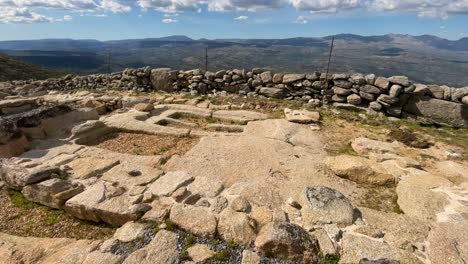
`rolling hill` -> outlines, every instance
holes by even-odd
[[[33,79],[46,79],[48,78],[62,76],[63,73],[58,72],[45,69],[45,68],[28,63],[17,60],[5,55],[0,54],[0,81],[18,80]]]

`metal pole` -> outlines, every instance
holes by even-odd
[[[111,54],[112,53],[108,52],[108,73],[110,74],[111,73],[111,69],[110,65],[111,61]]]
[[[326,80],[325,78],[326,84],[326,89],[330,88],[329,87],[329,82],[328,78],[330,67],[331,61],[334,45],[334,37],[332,37],[332,39],[331,43],[329,56],[327,68],[326,75]]]
[[[205,62],[205,71],[208,71],[208,47],[206,47],[206,51]]]

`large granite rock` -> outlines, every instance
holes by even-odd
[[[386,172],[384,168],[375,162],[365,158],[347,155],[342,155],[334,157],[330,157],[326,160],[326,164],[337,176],[351,180],[358,183],[363,183],[381,185],[388,185],[394,183],[394,177],[390,174]]]
[[[323,186],[317,186],[315,187],[308,187],[304,190],[303,197],[303,202],[301,211],[303,219],[303,225],[305,229],[310,229],[315,225],[336,224],[340,226],[347,226],[352,224],[354,219],[354,210],[350,200],[341,193],[333,189]]]
[[[61,170],[57,167],[40,167],[29,169],[21,166],[10,160],[2,160],[0,163],[0,174],[1,178],[5,183],[9,187],[13,189],[20,190],[25,187],[25,186],[43,181],[52,177],[52,174],[59,174]]]
[[[361,235],[349,234],[345,234],[342,241],[342,254],[339,263],[345,264],[352,263],[405,263],[410,264],[423,263],[414,255],[404,250],[391,246],[384,242]],[[378,262],[364,262],[370,260],[376,261]],[[386,262],[382,262],[385,258]]]
[[[172,92],[173,90],[173,83],[177,76],[174,76],[173,72],[168,68],[159,68],[157,69],[152,69],[151,72],[151,83],[154,90],[159,91]]]
[[[458,103],[452,102],[436,99],[426,96],[419,96],[415,95],[411,96],[407,103],[403,106],[403,110],[410,113],[428,118],[436,122],[450,125],[456,127],[460,127],[464,128],[468,127],[468,106]]]
[[[77,183],[72,183],[71,181],[54,178],[46,181],[41,182],[37,184],[29,185],[23,188],[22,192],[27,199],[34,202],[39,203],[52,208],[61,209],[66,201],[72,197],[80,193],[84,190],[83,186]]]
[[[170,219],[182,229],[194,234],[198,236],[207,237],[213,237],[216,233],[217,222],[214,216],[207,208],[201,207],[192,206],[180,204],[177,204],[172,207],[170,214]]]
[[[126,264],[160,264],[177,263],[179,256],[177,249],[177,234],[164,230],[158,232],[154,238],[149,245],[132,253],[123,263]]]
[[[247,247],[251,245],[255,240],[256,236],[256,225],[255,221],[246,214],[241,212],[237,212],[233,210],[229,209],[225,209],[220,215],[219,217],[218,232],[222,238],[228,241],[232,240],[242,245]]]
[[[289,260],[295,263],[317,263],[318,259],[319,249],[318,243],[316,239],[308,234],[305,230],[298,226],[287,222],[272,222],[263,227],[260,232],[255,241],[255,246],[262,252],[267,255]]]

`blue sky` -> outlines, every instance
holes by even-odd
[[[468,0],[297,0],[0,0],[0,40],[58,38],[91,39],[107,40],[158,37],[172,35],[186,35],[193,38],[267,38],[316,37],[342,33],[350,33],[364,35],[380,35],[392,33],[417,35],[430,34],[450,39],[457,39],[468,36]]]

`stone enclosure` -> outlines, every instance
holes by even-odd
[[[193,94],[203,94],[214,93],[222,91],[251,97],[260,96],[281,99],[295,99],[314,106],[331,103],[365,107],[377,112],[381,112],[394,117],[407,117],[422,116],[430,119],[435,122],[448,124],[457,127],[468,127],[468,87],[460,88],[454,88],[443,85],[428,85],[413,83],[405,76],[379,77],[372,74],[367,75],[359,74],[326,74],[317,72],[309,74],[283,74],[257,68],[250,71],[234,69],[211,72],[198,69],[187,71],[181,71],[162,68],[154,69],[147,67],[138,69],[127,69],[118,73],[83,76],[67,76],[61,79],[51,79],[44,81],[23,81],[0,84],[0,87],[21,86],[23,92],[35,92],[49,90],[67,91],[81,89],[108,89],[146,91],[181,92],[189,92]],[[11,110],[6,109],[6,114]]]
[[[218,105],[196,95],[210,93],[234,93],[241,97],[272,97],[278,99],[296,99],[309,106],[334,102],[341,108],[360,109],[366,107],[370,115],[381,112],[394,116],[422,115],[438,123],[446,123],[458,127],[466,127],[466,88],[456,89],[446,87],[413,85],[404,77],[380,78],[369,76],[336,74],[330,77],[329,89],[323,86],[324,75],[276,74],[258,69],[248,72],[235,70],[212,73],[195,70],[186,72],[144,68],[113,74],[51,80],[3,83],[0,105],[0,187],[19,191],[27,199],[87,221],[108,223],[118,228],[113,237],[103,241],[60,238],[15,237],[0,232],[0,262],[14,263],[249,263],[465,263],[468,259],[468,166],[466,161],[453,159],[450,146],[436,145],[426,150],[417,149],[396,141],[388,142],[357,136],[350,142],[349,151],[334,156],[327,153],[323,135],[319,132],[320,112],[285,109],[281,119],[260,111],[261,105]],[[389,202],[399,210],[369,208],[360,201],[368,198],[368,190],[386,190],[397,198]],[[100,91],[104,88],[160,90],[173,94],[132,96]],[[414,158],[413,153],[435,156],[429,166]],[[186,92],[190,97],[176,96],[175,92]],[[441,108],[449,112],[441,115]]]

